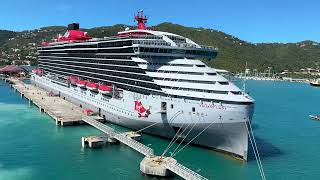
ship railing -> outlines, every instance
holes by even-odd
[[[170,43],[166,42],[162,40],[133,40],[133,44],[142,45],[146,45],[161,46],[170,46]]]
[[[198,47],[194,44],[188,43],[181,43],[177,46],[185,48],[196,48]]]
[[[132,35],[128,37],[131,37],[129,38],[136,39],[162,39],[162,36],[154,35],[140,35],[136,36]]]

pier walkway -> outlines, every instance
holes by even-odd
[[[123,134],[116,134],[114,130],[108,126],[100,122],[96,121],[93,117],[89,116],[85,116],[87,117],[83,117],[82,120],[83,121],[98,129],[103,132],[107,134],[111,137],[116,139],[122,143],[125,144],[131,148],[144,155],[147,157],[150,157],[154,156],[153,149],[152,149],[137,141],[131,138],[127,137]]]
[[[146,156],[147,157],[154,157],[154,150],[151,148],[133,139],[122,134],[116,134],[114,130],[106,125],[102,123],[97,121],[93,118],[89,116],[85,116],[82,120],[87,123],[112,137],[116,139],[122,143],[125,144],[140,153]],[[185,179],[196,180],[205,180],[206,178],[202,176],[188,168],[177,162],[178,161],[171,157],[163,157],[163,165],[172,172]]]

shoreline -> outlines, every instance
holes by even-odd
[[[309,79],[305,79],[289,78],[285,78],[281,79],[277,78],[263,77],[256,77],[252,76],[250,77],[234,76],[235,79],[243,79],[248,80],[265,81],[273,81],[284,82],[288,82],[305,83],[309,83],[312,81]]]

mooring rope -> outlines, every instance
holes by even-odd
[[[200,132],[192,139],[185,145],[177,152],[171,156],[174,157],[175,156],[180,152],[193,141],[199,136],[206,130],[214,123],[214,121],[212,122],[205,128]]]
[[[156,122],[154,123],[139,130],[138,130],[134,132],[138,133],[153,126],[162,122]],[[174,119],[175,117],[179,115],[180,111],[177,111],[174,116],[170,119],[170,124]]]
[[[256,150],[257,155],[259,164],[260,164],[261,171],[263,179],[263,180],[267,180],[266,179],[264,171],[262,164],[262,163],[258,149],[255,138],[251,124],[251,123],[248,118],[248,122],[249,126],[253,141],[255,150]]]
[[[192,127],[190,129],[186,135],[175,149],[172,154],[171,156],[171,158],[173,154],[177,151],[180,146],[184,141],[193,129],[197,123],[198,122],[194,122]],[[199,119],[200,121],[200,118]]]
[[[141,129],[137,131],[134,132],[138,133],[153,126],[161,122],[156,122],[152,124]]]
[[[253,132],[251,126],[250,120],[248,119],[248,124],[245,121],[245,123],[249,138],[251,145],[253,149],[254,154],[256,159],[259,171],[262,180],[266,180],[264,172],[262,165],[262,164],[258,151],[257,146],[255,141],[253,141],[254,135],[252,132]],[[250,128],[250,132],[249,130],[248,125],[249,124]],[[250,133],[251,130],[251,135]],[[252,138],[251,136],[252,133]]]
[[[180,135],[181,136],[190,125],[189,123],[186,128],[183,129],[181,133],[180,132],[183,126],[184,127],[185,125],[186,124],[182,125],[176,133],[172,140],[171,140],[169,144],[163,153],[162,156],[167,153],[167,152],[174,144],[178,139]]]

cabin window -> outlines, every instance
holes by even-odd
[[[174,104],[171,104],[171,108],[172,110],[174,106],[172,105]]]
[[[219,84],[224,85],[228,85],[230,83],[228,82],[221,81],[220,83],[219,81]]]
[[[205,67],[205,65],[196,65],[196,67]]]
[[[230,92],[236,95],[241,95],[243,93],[240,91],[232,91]]]
[[[195,107],[192,107],[192,112],[195,112]]]

